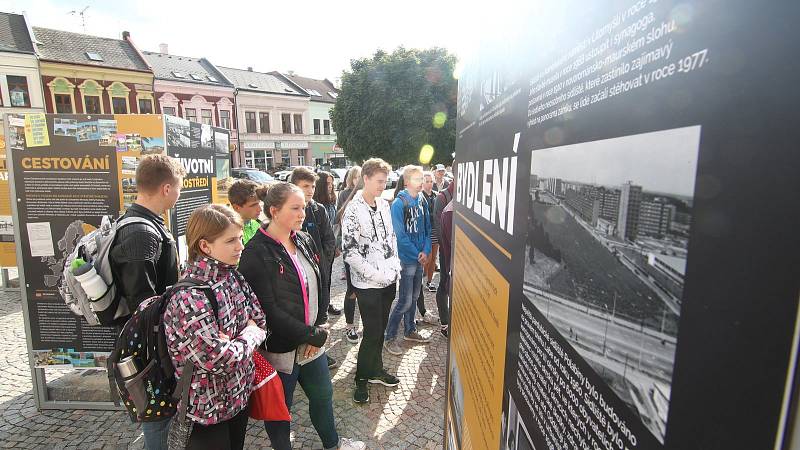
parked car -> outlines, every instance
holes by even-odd
[[[306,166],[292,166],[288,168],[287,169],[276,172],[275,172],[274,176],[277,180],[285,182],[288,181],[289,177],[294,169],[298,167],[305,167],[312,171],[313,173],[314,169],[312,167]]]
[[[248,179],[254,181],[258,183],[265,183],[274,182],[275,180],[272,176],[258,169],[241,167],[231,169],[231,176],[234,178],[244,179]]]

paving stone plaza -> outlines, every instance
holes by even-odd
[[[334,409],[340,436],[362,439],[369,449],[439,449],[443,447],[443,420],[446,389],[447,340],[434,327],[420,326],[421,333],[432,337],[431,344],[410,346],[402,356],[393,356],[384,351],[384,360],[388,370],[397,374],[402,384],[394,389],[376,385],[371,386],[369,405],[355,405],[352,399],[353,377],[358,346],[348,343],[344,336],[345,320],[343,314],[331,320],[330,354],[342,363],[331,372],[334,389]],[[138,427],[130,422],[123,411],[53,410],[37,411],[32,392],[31,376],[27,355],[20,291],[10,290],[0,291],[0,448],[50,449],[143,449],[143,439]],[[294,449],[320,449],[322,445],[308,417],[308,403],[299,387],[296,392],[292,428]],[[261,423],[251,420],[245,449],[269,449],[269,441]],[[341,279],[341,259],[337,259],[333,270],[332,303],[341,308],[346,286]],[[430,311],[436,311],[434,294],[426,292],[426,303]]]

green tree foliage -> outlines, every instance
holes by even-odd
[[[429,164],[450,163],[455,146],[455,126],[457,90],[457,81],[453,76],[456,60],[455,56],[440,48],[421,50],[400,47],[390,54],[378,49],[372,58],[364,58],[351,61],[351,70],[343,73],[341,89],[336,104],[330,113],[338,144],[351,160],[360,162],[371,157],[380,157],[395,165],[420,163],[420,149],[427,144],[432,145],[435,151]]]

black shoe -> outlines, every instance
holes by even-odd
[[[381,384],[385,386],[392,387],[399,385],[400,381],[397,377],[390,374],[384,370],[379,375],[375,376],[369,378],[368,382],[374,384]]]
[[[355,386],[353,394],[353,398],[354,402],[360,404],[369,402],[369,393],[368,384],[367,380],[358,380],[358,378],[355,382]]]
[[[328,368],[331,369],[333,369],[339,366],[339,362],[337,360],[330,356],[326,354],[328,364]]]
[[[331,315],[340,315],[342,314],[342,310],[337,308],[332,305],[329,305],[327,309],[327,313]]]
[[[449,332],[449,327],[447,326],[443,326],[440,330],[441,334],[446,338],[448,338]]]

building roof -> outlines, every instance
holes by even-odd
[[[4,13],[0,12],[0,51],[9,52],[34,54],[34,48],[27,26],[24,16],[16,14]]]
[[[150,72],[148,65],[139,55],[136,49],[126,40],[107,38],[45,28],[34,27],[33,31],[37,42],[37,46],[41,59],[67,63]]]
[[[194,58],[147,51],[142,51],[143,55],[152,68],[156,79],[217,86],[234,87],[209,61],[204,58]]]
[[[225,77],[232,82],[237,89],[241,90],[294,96],[309,97],[309,94],[281,78],[271,73],[265,73],[248,70],[239,69],[224,67],[218,67]]]
[[[287,74],[281,74],[281,75],[299,86],[311,95],[311,101],[330,103],[335,103],[339,92],[328,79],[320,80],[304,77],[291,73]]]

